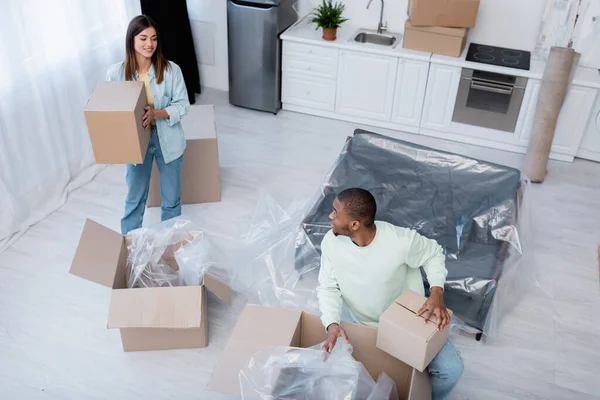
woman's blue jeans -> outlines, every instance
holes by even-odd
[[[161,220],[164,221],[181,215],[181,175],[183,156],[169,163],[165,163],[161,150],[158,135],[153,126],[151,138],[143,164],[131,164],[127,165],[126,181],[128,186],[128,192],[125,205],[125,212],[121,222],[121,228],[122,234],[126,234],[130,231],[141,227],[147,200],[153,163],[155,159],[159,172],[160,192],[162,201],[161,208]]]

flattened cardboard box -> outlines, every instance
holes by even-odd
[[[190,107],[187,115],[181,120],[187,141],[183,158],[181,200],[181,204],[194,204],[212,202],[219,202],[221,198],[219,169],[218,148],[214,111],[214,105],[196,105]],[[147,207],[156,207],[161,205],[160,187],[158,169],[154,161],[151,176]]]
[[[406,290],[380,317],[376,347],[409,365],[419,371],[423,372],[430,362],[439,352],[447,340],[449,325],[437,332],[436,318],[433,314],[428,322],[424,324],[424,318],[416,315],[427,299],[423,296],[411,290]],[[451,315],[452,311],[448,310]]]
[[[274,346],[287,346],[305,348],[319,344],[326,339],[326,333],[317,315],[299,311],[248,304],[243,311],[236,325],[208,384],[208,390],[240,397],[240,389],[239,372],[246,367],[255,352]],[[376,348],[377,329],[371,327],[349,323],[341,323],[350,339],[354,349],[353,356],[357,361],[362,362],[369,373],[376,381],[383,370],[396,382],[400,399],[419,400],[431,400],[431,388],[429,374],[417,371],[404,363]]]
[[[146,93],[142,82],[132,81],[123,81],[121,82],[99,82],[90,97],[84,110],[85,117],[96,163],[101,164],[138,164],[143,162],[149,143],[151,130],[142,128],[142,118],[145,112],[144,107],[148,105]]]
[[[231,290],[228,286],[212,276],[205,274],[202,286],[160,287],[127,289],[126,278],[127,250],[124,236],[100,224],[88,219],[85,224],[69,273],[112,289],[107,327],[120,329],[124,351],[157,350],[207,347],[208,343],[206,289],[210,291],[227,304],[231,304]],[[168,257],[172,252],[168,247],[165,253]]]
[[[480,4],[480,0],[410,0],[408,7],[408,15],[411,22],[414,26],[430,26],[443,27],[466,28],[471,28],[475,27]]]
[[[410,21],[406,21],[403,44],[404,48],[428,52],[455,57],[460,57],[466,44],[468,30],[464,28],[425,27],[417,27],[412,25]]]

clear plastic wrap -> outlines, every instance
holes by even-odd
[[[377,400],[398,399],[395,383],[384,373],[376,384],[363,365],[352,357],[352,346],[339,339],[330,355],[322,351],[322,344],[309,348],[273,347],[262,350],[254,354],[247,367],[240,371],[241,399],[254,399],[318,400],[325,399],[368,400]]]
[[[526,192],[529,184],[516,169],[444,152],[364,131],[358,130],[345,145],[337,160],[327,175],[315,201],[301,223],[302,229],[297,237],[296,263],[298,271],[305,271],[305,266],[319,263],[321,241],[330,228],[328,217],[335,196],[346,187],[363,187],[375,196],[378,206],[377,219],[414,229],[425,236],[435,239],[444,248],[448,273],[444,296],[446,305],[454,311],[453,326],[472,333],[482,333],[492,337],[501,317],[524,292],[540,285],[537,281],[529,244],[530,230],[528,203]],[[427,278],[423,272],[424,284],[428,293]]]
[[[202,284],[204,272],[210,268],[215,269],[218,262],[213,253],[207,235],[190,221],[181,219],[173,219],[151,228],[140,228],[130,232],[126,237],[126,244],[128,252],[127,265],[127,283],[129,288],[159,287],[168,286],[194,286]]]
[[[284,210],[271,196],[261,190],[258,203],[251,219],[249,228],[244,240],[240,241],[237,250],[230,252],[240,261],[227,263],[236,266],[233,274],[233,289],[243,294],[249,302],[270,306],[295,309],[318,313],[318,307],[316,293],[318,270],[320,263],[316,253],[316,262],[308,263],[299,268],[295,266],[296,241],[302,220],[308,201],[295,201]]]

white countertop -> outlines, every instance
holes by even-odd
[[[412,50],[402,48],[402,40],[403,34],[396,32],[385,32],[388,34],[393,34],[401,39],[394,48],[378,45],[366,43],[357,43],[352,40],[358,31],[371,30],[372,27],[360,27],[345,23],[337,30],[337,39],[334,41],[329,41],[322,39],[322,29],[315,29],[317,25],[310,23],[310,15],[308,15],[298,21],[281,35],[281,39],[291,41],[349,50],[353,50],[383,55],[396,56],[415,60],[430,61],[431,53]]]
[[[530,70],[523,70],[519,69],[472,62],[465,60],[469,45],[468,42],[460,57],[451,57],[402,48],[403,33],[387,32],[401,38],[394,48],[371,44],[354,42],[352,39],[358,31],[370,30],[370,27],[364,27],[354,26],[346,22],[337,30],[337,39],[333,41],[322,40],[322,29],[315,29],[317,25],[310,23],[310,14],[299,20],[281,35],[281,39],[290,41],[349,50],[354,50],[376,54],[394,56],[465,68],[469,68],[541,80],[545,69],[545,62],[538,60],[531,60]],[[573,80],[572,84],[600,89],[600,72],[595,68],[578,67]]]
[[[545,69],[545,62],[532,59],[530,65],[530,70],[525,70],[514,68],[497,66],[481,63],[465,61],[469,46],[468,42],[463,52],[459,58],[432,54],[430,61],[432,63],[441,64],[474,69],[498,73],[541,80]],[[600,72],[595,68],[577,67],[572,83],[574,85],[596,88],[600,88]]]

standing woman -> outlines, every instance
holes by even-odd
[[[149,16],[139,15],[131,20],[126,33],[126,53],[125,60],[110,67],[107,73],[107,81],[137,80],[144,83],[149,104],[143,117],[143,128],[151,127],[151,138],[143,164],[127,164],[126,180],[128,187],[124,216],[121,221],[121,230],[123,234],[142,226],[143,217],[148,194],[153,161],[155,158],[158,167],[161,197],[161,217],[163,221],[179,216],[181,212],[181,173],[183,154],[186,144],[183,129],[180,121],[187,113],[190,105],[184,80],[180,67],[164,58],[161,49],[161,44],[156,25]]]

